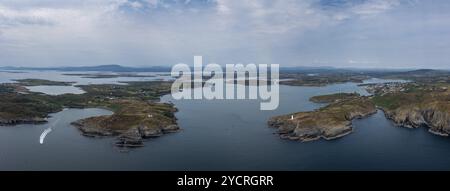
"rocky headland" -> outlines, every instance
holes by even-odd
[[[384,112],[386,117],[394,122],[398,126],[412,128],[425,127],[429,128],[429,131],[437,135],[448,136],[450,132],[450,93],[448,90],[448,86],[444,84],[433,85],[429,85],[413,83],[405,83],[396,91],[392,91],[392,89],[387,86],[377,86],[376,92],[380,92],[374,96],[373,100]]]
[[[60,112],[65,108],[104,108],[113,111],[113,115],[92,117],[72,122],[72,125],[78,128],[84,136],[95,137],[113,136],[117,138],[116,145],[122,147],[134,147],[143,146],[143,139],[157,137],[167,133],[177,132],[180,129],[177,124],[174,114],[177,110],[173,105],[159,102],[159,97],[170,92],[170,82],[154,81],[156,82],[129,82],[125,85],[110,84],[90,85],[84,85],[76,86],[87,92],[82,94],[73,94],[51,95],[29,91],[23,86],[48,85],[71,85],[73,82],[59,82],[46,80],[32,79],[26,79],[22,80],[18,80],[17,83],[8,83],[0,84],[0,95],[2,99],[0,102],[0,125],[14,125],[26,123],[46,123],[50,113]]]
[[[158,137],[164,134],[176,132],[180,130],[172,113],[177,110],[169,104],[132,100],[113,100],[112,104],[120,105],[120,108],[115,109],[114,114],[107,116],[89,117],[91,118],[81,119],[71,123],[81,131],[83,135],[91,137],[115,136],[119,137],[116,143],[117,146],[126,147],[134,147],[143,146],[143,139]]]
[[[271,118],[268,123],[270,127],[275,127],[282,138],[305,141],[314,140],[321,138],[327,139],[331,139],[344,136],[352,131],[351,123],[352,119],[364,117],[376,112],[377,108],[383,110],[386,117],[391,120],[399,127],[416,128],[423,127],[428,128],[429,132],[442,136],[450,136],[450,84],[441,79],[448,78],[448,75],[444,77],[440,76],[438,81],[431,76],[415,75],[414,81],[418,78],[417,82],[396,82],[364,84],[358,85],[364,88],[373,95],[366,97],[362,97],[356,93],[340,93],[328,95],[323,95],[311,97],[310,101],[317,103],[325,103],[329,105],[313,111],[295,113]]]
[[[316,140],[321,138],[329,140],[344,136],[352,132],[352,120],[358,118],[362,118],[370,115],[376,113],[376,107],[368,97],[358,96],[351,94],[345,96],[336,94],[327,96],[327,102],[332,102],[332,103],[322,108],[312,111],[295,113],[271,118],[268,122],[268,126],[279,129],[277,131],[281,138],[284,138],[293,140],[306,141]],[[337,98],[332,100],[331,97]],[[322,100],[319,98],[313,98],[316,99]]]

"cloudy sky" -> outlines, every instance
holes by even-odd
[[[192,63],[194,55],[203,55],[205,62],[215,62],[222,65],[235,63],[278,64],[282,66],[320,66],[396,68],[406,67],[423,68],[450,68],[450,1],[445,0],[241,0],[51,0],[0,0],[0,66],[63,66],[117,64],[131,66],[170,66],[181,62]]]

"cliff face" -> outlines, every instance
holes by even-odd
[[[449,85],[443,84],[421,84],[415,83],[407,84],[387,85],[377,85],[376,89],[378,93],[373,98],[374,103],[380,107],[385,111],[385,116],[391,120],[399,126],[411,128],[417,128],[423,126],[428,127],[430,132],[438,135],[447,136],[450,134],[450,96]],[[398,91],[392,91],[395,87]]]
[[[323,108],[309,112],[302,112],[281,116],[273,117],[268,121],[268,125],[271,127],[277,128],[281,138],[285,138],[294,140],[307,141],[316,140],[322,138],[328,140],[338,138],[346,135],[352,132],[352,119],[365,117],[376,112],[376,108],[372,102],[368,98],[362,97],[354,98],[345,100],[331,104]]]
[[[448,136],[450,133],[450,110],[446,110],[441,106],[433,104],[424,107],[412,106],[405,106],[398,108],[394,110],[385,110],[385,116],[395,122],[398,126],[402,126],[412,128],[416,128],[421,126],[425,126],[429,127],[429,131],[436,134],[444,136]],[[445,104],[444,102],[440,104]]]
[[[171,114],[177,110],[171,106],[173,105],[158,103],[148,102],[133,100],[117,100],[113,103],[121,105],[121,108],[113,114],[109,116],[99,116],[82,119],[72,122],[72,125],[79,129],[83,135],[92,137],[113,136],[117,137],[116,145],[122,147],[136,147],[143,146],[143,139],[147,138],[158,137],[164,134],[169,133],[176,132],[180,130],[179,126],[176,123],[176,118]]]
[[[158,137],[164,134],[178,132],[180,129],[178,125],[174,124],[166,124],[162,123],[157,126],[151,126],[144,124],[138,124],[125,127],[127,128],[122,128],[118,129],[111,126],[113,125],[106,125],[110,122],[104,122],[121,118],[116,115],[111,116],[101,116],[82,119],[76,121],[71,123],[74,126],[80,130],[84,136],[93,137],[98,137],[117,136],[116,146],[123,147],[137,147],[144,146],[143,139],[150,138]]]

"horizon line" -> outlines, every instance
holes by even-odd
[[[436,68],[432,67],[428,68],[420,67],[349,67],[329,66],[280,66],[280,69],[284,68],[285,69],[293,68],[292,69],[298,68],[317,69],[333,69],[340,70],[338,69],[355,70],[450,70],[450,68]],[[21,69],[25,69],[29,68],[34,69],[53,69],[74,68],[82,68],[103,67],[110,66],[126,68],[140,69],[140,68],[144,69],[145,68],[170,68],[173,66],[154,65],[156,66],[131,66],[116,64],[102,64],[100,65],[95,65],[73,66],[44,66],[40,67],[30,66],[0,66],[0,69],[10,68]]]

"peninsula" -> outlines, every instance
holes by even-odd
[[[377,108],[383,110],[386,117],[394,122],[397,126],[411,128],[426,127],[431,133],[442,136],[450,136],[450,78],[449,72],[428,70],[419,70],[392,74],[386,74],[383,78],[394,77],[397,79],[405,79],[413,81],[380,83],[359,84],[373,95],[365,97],[355,93],[339,93],[328,95],[323,95],[311,97],[310,101],[318,103],[325,103],[329,105],[313,111],[296,113],[280,116],[273,117],[268,121],[268,125],[277,129],[281,137],[296,140],[307,141],[322,138],[329,140],[347,135],[352,131],[351,123],[352,119],[364,117],[376,112]]]
[[[270,127],[277,128],[281,138],[285,138],[293,140],[307,141],[316,140],[322,138],[329,140],[344,136],[352,132],[352,120],[358,118],[362,118],[370,115],[376,112],[376,107],[368,97],[365,97],[354,94],[334,94],[332,95],[320,96],[311,98],[311,100],[316,100],[320,102],[324,102],[323,100],[331,104],[317,110],[305,112],[301,112],[274,117],[269,120],[268,123]]]
[[[429,128],[429,132],[439,135],[446,136],[450,134],[450,84],[432,84],[414,83],[392,84],[386,83],[388,84],[374,84],[367,87],[370,91],[376,92],[376,93],[372,101],[383,110],[387,118],[391,120],[399,126],[411,128],[425,127]]]
[[[13,125],[25,123],[46,123],[50,113],[58,112],[65,108],[104,108],[115,112],[111,115],[105,116],[93,117],[76,121],[71,123],[81,131],[83,135],[92,137],[107,136],[114,136],[118,139],[116,145],[121,146],[130,147],[143,146],[143,139],[160,136],[166,133],[171,133],[179,130],[174,114],[177,110],[172,104],[162,103],[158,102],[160,96],[170,93],[170,82],[155,81],[139,82],[129,82],[125,85],[108,84],[94,85],[82,85],[76,86],[87,92],[83,94],[72,94],[50,95],[28,91],[24,86],[39,85],[69,85],[73,83],[69,82],[59,82],[46,80],[32,79],[19,80],[15,83],[8,83],[0,84],[0,95],[3,99],[0,102],[0,125]]]

